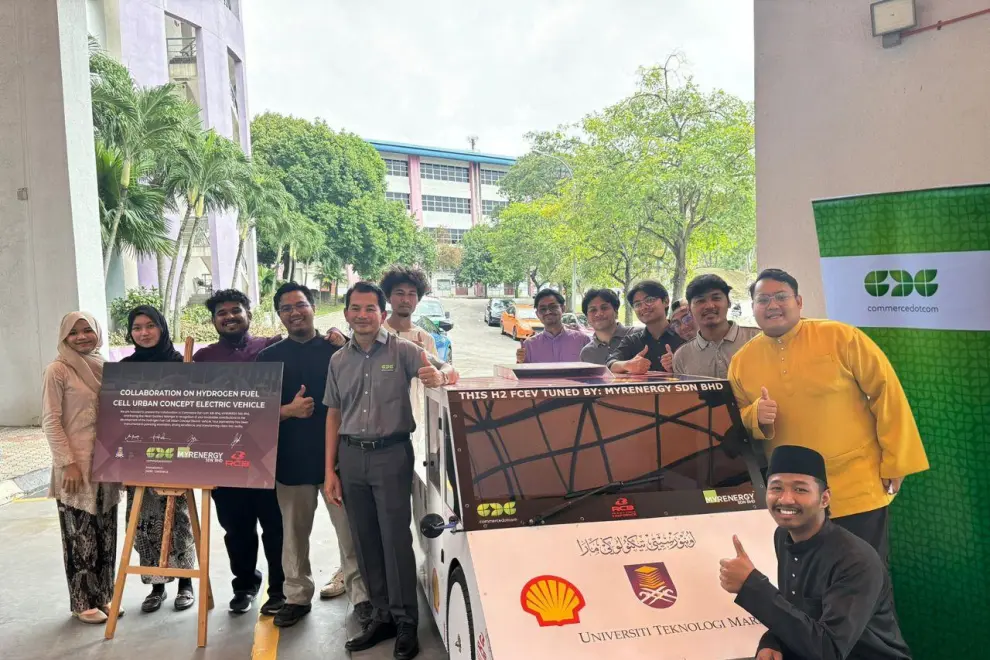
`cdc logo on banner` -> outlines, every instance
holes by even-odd
[[[938,289],[938,285],[935,281],[937,270],[933,269],[920,270],[912,277],[908,271],[902,270],[880,270],[872,271],[867,274],[864,282],[866,291],[872,296],[879,297],[886,295],[889,290],[892,297],[907,297],[915,290],[919,295],[926,297],[932,297]],[[894,282],[893,291],[888,283],[888,278]]]

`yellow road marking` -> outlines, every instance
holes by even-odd
[[[52,499],[48,497],[36,497],[32,498],[16,498],[11,501],[17,503],[28,503],[33,502],[46,501]]]
[[[267,578],[259,591],[259,608],[258,619],[255,626],[251,660],[276,660],[279,640],[279,630],[273,623],[274,617],[261,615],[260,606],[262,599],[262,595],[266,593],[267,587]]]

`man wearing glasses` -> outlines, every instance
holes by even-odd
[[[610,355],[607,364],[613,373],[643,374],[649,371],[665,371],[662,362],[663,356],[668,352],[674,352],[685,342],[669,324],[667,318],[667,309],[669,302],[669,294],[663,285],[653,280],[644,280],[635,285],[627,294],[627,300],[645,327],[629,332]]]
[[[257,362],[279,362],[283,364],[281,401],[275,488],[283,524],[282,566],[285,574],[284,586],[285,604],[275,615],[274,626],[283,627],[293,626],[310,612],[315,589],[310,560],[310,539],[318,500],[325,478],[325,431],[328,408],[323,402],[330,359],[339,348],[322,338],[314,326],[315,298],[310,288],[288,281],[275,292],[274,306],[289,337],[263,350],[257,358]],[[323,494],[337,538],[342,578],[358,619],[362,622],[369,620],[373,612],[365,582],[360,574],[357,555],[345,508],[331,505]]]
[[[698,327],[689,304],[689,298],[674,301],[671,305],[670,320],[670,324],[673,329],[685,342],[689,342],[696,337],[698,331]]]
[[[517,361],[526,363],[569,362],[579,362],[582,348],[588,344],[588,339],[582,332],[565,327],[562,322],[564,299],[560,293],[550,289],[542,289],[534,296],[534,305],[538,318],[543,324],[544,330],[531,339],[526,340],[517,352]]]
[[[768,454],[778,445],[799,445],[813,449],[825,457],[828,480],[834,494],[830,506],[833,521],[871,544],[886,564],[888,560],[888,508],[908,475],[929,469],[928,461],[912,412],[896,374],[881,349],[859,329],[836,321],[801,319],[802,301],[795,278],[780,269],[763,270],[751,288],[756,322],[764,332],[743,346],[731,359],[728,376],[739,405],[743,422],[757,440],[765,441]]]

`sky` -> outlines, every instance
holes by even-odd
[[[684,54],[695,80],[705,89],[719,88],[747,100],[753,100],[753,4],[745,0],[453,0],[253,0],[242,3],[246,43],[248,110],[254,115],[268,110],[310,119],[321,117],[335,130],[347,130],[369,139],[454,149],[469,149],[468,136],[477,136],[477,151],[518,157],[528,150],[525,133],[574,122],[635,92],[637,67],[662,64],[674,50]]]

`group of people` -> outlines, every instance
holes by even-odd
[[[416,573],[411,530],[412,444],[423,387],[438,387],[458,381],[457,371],[437,358],[432,336],[412,324],[412,313],[429,288],[426,275],[418,269],[395,266],[385,273],[380,285],[358,281],[345,295],[345,317],[353,334],[349,338],[335,328],[324,336],[315,328],[316,298],[309,288],[289,281],[274,294],[274,306],[288,337],[255,337],[250,334],[252,315],[250,298],[235,289],[216,292],[207,302],[219,340],[195,353],[194,362],[280,362],[283,368],[275,489],[217,488],[213,493],[233,576],[230,612],[248,612],[262,587],[264,577],[257,569],[260,529],[268,570],[267,600],[259,609],[280,627],[292,626],[310,612],[315,589],[308,549],[318,501],[322,496],[337,537],[341,567],[321,590],[323,599],[347,593],[362,630],[345,644],[348,651],[363,650],[395,637],[394,657],[405,660],[418,655]],[[103,332],[95,318],[83,311],[66,314],[59,329],[58,355],[44,374],[43,427],[54,456],[50,494],[56,501],[62,534],[64,560],[72,615],[87,623],[105,623],[113,593],[118,506],[124,489],[118,484],[94,483],[91,474],[103,364]],[[156,308],[142,304],[128,314],[127,337],[136,349],[125,361],[183,361],[172,342],[165,318]],[[167,499],[148,490],[142,503],[135,543],[142,567],[158,565]],[[177,498],[168,567],[193,568],[196,555],[187,501]],[[168,597],[164,586],[175,578],[141,576],[153,588],[140,608],[147,613],[157,611]],[[174,604],[177,610],[189,609],[196,600],[190,579],[180,579]],[[133,502],[133,492],[127,492],[128,515]],[[386,317],[386,301],[391,302],[392,314]]]
[[[643,326],[633,330],[618,323],[619,298],[611,289],[587,291],[581,306],[595,333],[591,340],[561,324],[565,299],[553,290],[538,291],[533,302],[545,330],[523,344],[516,354],[520,362],[588,362],[602,364],[618,375],[658,372],[729,380],[745,427],[769,457],[767,505],[780,527],[776,538],[779,578],[777,590],[754,567],[737,541],[737,557],[722,562],[723,587],[739,595],[736,601],[771,629],[761,644],[759,660],[790,658],[909,658],[894,615],[889,579],[888,507],[909,475],[929,469],[919,431],[899,379],[883,351],[859,329],[840,322],[804,318],[797,280],[782,269],[765,269],[749,289],[757,328],[742,327],[729,318],[731,287],[718,275],[699,275],[687,285],[685,299],[672,306],[666,287],[654,280],[642,281],[631,288],[625,297]]]

